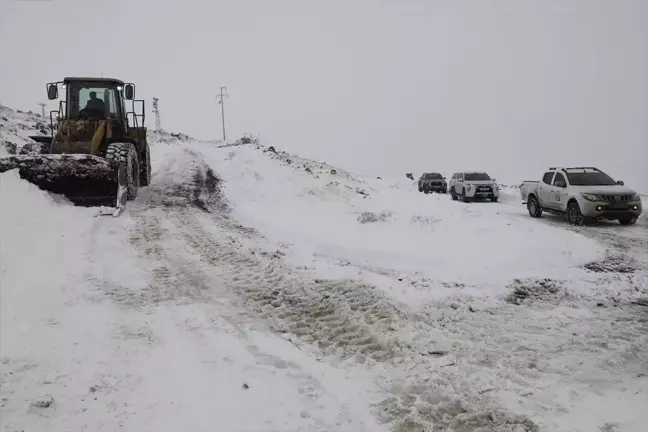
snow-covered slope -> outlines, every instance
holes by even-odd
[[[119,218],[94,218],[96,210],[70,207],[8,172],[0,175],[1,311],[2,430],[75,430],[238,431],[643,431],[648,421],[648,324],[645,319],[648,290],[647,230],[644,222],[631,227],[609,224],[573,229],[557,218],[530,219],[513,189],[506,189],[500,203],[459,203],[447,196],[419,194],[408,179],[362,178],[335,167],[254,145],[221,148],[183,136],[154,132],[152,138],[153,181]],[[10,112],[0,138],[21,145],[18,123],[35,124],[27,115]]]
[[[49,119],[45,119],[39,114],[31,112],[16,111],[6,106],[0,105],[0,157],[15,153],[17,148],[31,141],[28,137],[31,135],[47,135],[49,132]]]
[[[576,277],[584,272],[576,266],[601,258],[605,251],[596,241],[571,232],[565,232],[530,219],[513,191],[506,190],[503,200],[513,204],[487,203],[466,204],[452,201],[448,195],[418,193],[414,185],[406,179],[380,179],[358,178],[335,169],[287,155],[261,151],[249,146],[226,152],[228,156],[200,147],[210,164],[226,179],[226,189],[236,210],[236,218],[279,241],[289,242],[295,246],[294,255],[304,265],[327,262],[333,265],[343,261],[356,268],[413,279],[434,279],[437,286],[430,287],[435,293],[446,292],[441,283],[480,285],[471,294],[491,294],[516,277]]]

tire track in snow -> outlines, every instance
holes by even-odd
[[[293,274],[277,259],[269,261],[240,251],[229,243],[217,240],[197,223],[192,215],[182,211],[174,222],[178,223],[188,245],[193,248],[204,261],[214,266],[225,267],[219,277],[225,283],[240,294],[263,317],[273,321],[278,330],[295,334],[305,342],[314,344],[326,353],[344,357],[353,356],[367,357],[377,361],[384,361],[399,355],[401,345],[393,335],[398,319],[399,311],[388,303],[383,296],[372,287],[350,281],[311,281]]]

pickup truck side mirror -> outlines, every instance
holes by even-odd
[[[496,182],[496,178],[494,178],[490,179],[494,182]]]
[[[617,184],[622,186],[624,185],[624,181],[622,181],[620,180],[616,182]]]
[[[566,188],[566,183],[563,181],[556,181],[555,186],[561,188]]]

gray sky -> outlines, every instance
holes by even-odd
[[[220,108],[214,97],[221,85],[227,85],[226,120],[230,138],[259,133],[264,143],[363,173],[381,175],[440,171],[447,175],[466,169],[484,170],[506,183],[539,178],[549,165],[595,165],[639,191],[648,192],[648,0],[267,0],[49,0],[0,0],[0,33],[2,64],[0,71],[0,101],[14,108],[38,110],[38,103],[46,100],[44,83],[73,75],[112,76],[137,83],[137,97],[146,99],[149,111],[148,126],[154,126],[150,98],[159,96],[162,127],[209,140],[221,137]]]

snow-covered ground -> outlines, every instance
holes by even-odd
[[[555,216],[531,220],[513,188],[505,188],[499,203],[460,203],[445,195],[423,195],[409,179],[361,178],[336,167],[250,144],[225,148],[184,137],[152,132],[153,181],[119,218],[95,217],[96,209],[75,208],[22,180],[12,171],[0,175],[1,294],[0,298],[2,431],[48,430],[255,431],[645,431],[648,420],[648,231],[645,218],[631,228],[608,223],[574,229]],[[0,140],[22,145],[36,120],[33,115],[4,111]]]

